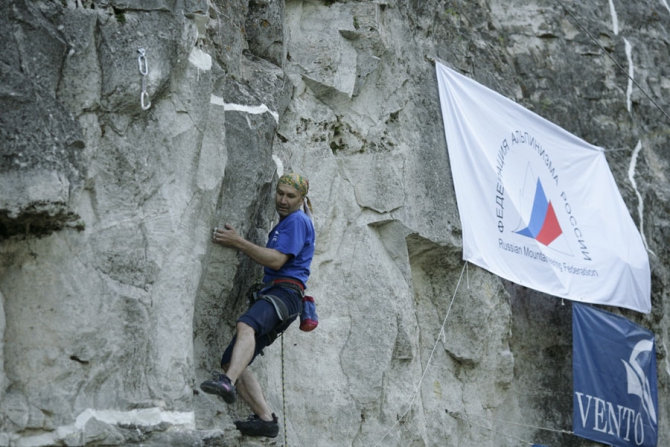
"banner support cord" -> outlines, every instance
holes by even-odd
[[[441,337],[444,333],[445,326],[453,304],[456,294],[458,290],[465,271],[468,264],[466,260],[460,275],[450,303],[439,333],[438,334],[434,345],[415,391],[409,404],[406,410],[402,415],[375,445],[374,447],[378,447],[381,443],[405,417],[411,409],[420,389],[422,382],[426,374],[432,358]]]

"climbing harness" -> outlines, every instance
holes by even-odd
[[[149,96],[146,90],[146,78],[148,74],[148,64],[146,56],[146,52],[144,48],[137,49],[140,54],[138,57],[138,62],[139,70],[142,75],[142,89],[140,97],[141,106],[143,110],[149,109],[151,105],[151,100],[150,102]]]
[[[272,304],[280,320],[283,322],[300,314],[301,312],[291,315],[285,303],[277,297],[266,293],[270,288],[277,285],[281,287],[290,289],[298,293],[302,299],[304,292],[302,284],[298,281],[287,278],[281,278],[267,283],[257,283],[252,286],[247,293],[249,307],[254,304],[257,300],[261,299],[267,301]]]
[[[257,300],[262,299],[272,304],[280,320],[283,322],[296,316],[300,316],[300,331],[309,332],[315,329],[318,325],[318,316],[316,312],[316,305],[313,297],[304,294],[304,287],[300,281],[289,278],[280,278],[267,283],[254,283],[247,293],[249,307],[254,304]],[[282,300],[270,294],[263,293],[275,285],[293,290],[299,294],[302,299],[302,304],[300,310],[297,314],[290,315],[286,306]],[[271,340],[275,340],[276,336],[273,338],[270,334]]]
[[[293,318],[302,314],[302,305],[298,313],[290,314],[286,305],[280,298],[275,296],[270,293],[264,293],[274,286],[278,286],[292,290],[297,293],[304,299],[304,287],[301,282],[290,278],[279,278],[267,283],[257,282],[252,285],[247,292],[247,300],[248,308],[252,307],[256,301],[261,300],[269,302],[274,308],[280,321],[279,324],[265,335],[268,339],[271,345],[281,334],[278,330],[285,322]]]

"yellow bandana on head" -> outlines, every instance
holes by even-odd
[[[307,196],[309,188],[309,181],[304,177],[295,173],[283,174],[279,179],[278,184],[285,184],[290,186],[294,188],[300,192],[304,198]]]

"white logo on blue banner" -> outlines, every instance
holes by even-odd
[[[592,145],[482,85],[437,63],[437,77],[443,119],[463,236],[463,258],[495,274],[519,284],[556,296],[578,301],[623,307],[646,313],[651,311],[651,279],[648,256],[639,233],[622,199],[601,148]]]
[[[579,436],[616,447],[656,447],[658,423],[657,418],[657,384],[654,334],[623,317],[577,303],[573,303],[573,431]]]

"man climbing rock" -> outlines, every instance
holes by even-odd
[[[264,288],[257,293],[257,300],[237,321],[235,335],[222,356],[221,365],[225,374],[215,374],[214,379],[203,382],[200,386],[204,392],[221,396],[227,404],[235,402],[238,394],[250,407],[253,413],[247,420],[234,422],[243,435],[273,437],[278,435],[279,427],[276,415],[272,413],[265,399],[259,382],[247,367],[263,349],[273,342],[299,315],[302,305],[302,297],[310,272],[310,267],[315,247],[315,233],[311,218],[311,205],[307,197],[309,186],[308,179],[293,173],[284,175],[278,181],[275,198],[275,205],[281,221],[269,232],[269,240],[265,247],[258,246],[241,237],[228,223],[224,229],[214,229],[213,241],[223,246],[238,249],[264,267]]]

